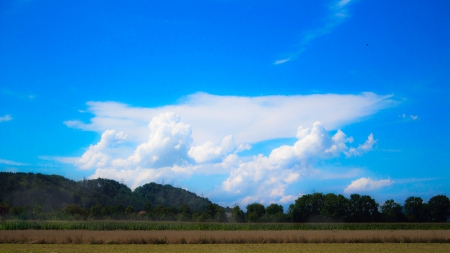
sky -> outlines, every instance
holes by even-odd
[[[5,0],[0,2],[0,171],[27,172],[62,175],[73,180],[108,178],[123,182],[132,189],[151,182],[168,184],[186,189],[223,206],[278,203],[286,207],[302,195],[316,192],[342,194],[347,197],[354,193],[370,195],[381,204],[390,198],[401,204],[410,196],[418,196],[427,201],[435,195],[450,195],[450,133],[450,2],[445,0],[422,1],[352,0],[259,1],[215,0],[167,1],[53,1]]]

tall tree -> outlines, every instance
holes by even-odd
[[[450,201],[448,197],[443,195],[438,195],[431,198],[428,203],[429,210],[430,216],[431,221],[442,222],[444,222],[448,220],[450,216]]]
[[[245,222],[245,216],[244,212],[240,209],[240,207],[236,205],[231,210],[231,221],[233,222],[242,223],[240,222]]]
[[[296,200],[294,204],[290,206],[288,211],[288,215],[294,222],[298,222],[315,221],[320,218],[320,215],[322,211],[324,196],[322,193],[315,193],[311,194],[307,194],[302,196]]]
[[[265,206],[259,203],[253,203],[248,205],[247,206],[247,212],[246,217],[247,221],[252,222],[258,222],[262,218],[265,213]]]
[[[350,196],[348,210],[347,221],[352,222],[372,222],[380,220],[380,215],[378,209],[378,203],[368,195],[364,195],[362,196],[358,194],[353,194]]]
[[[324,196],[323,206],[321,211],[321,215],[334,221],[344,221],[346,218],[349,200],[341,194],[337,195],[333,194],[334,193],[329,193]]]
[[[408,221],[413,222],[422,222],[427,220],[426,207],[426,206],[423,202],[422,198],[413,196],[406,199],[405,202],[404,206],[405,210],[405,214]]]
[[[405,216],[403,212],[402,211],[402,206],[394,201],[395,200],[389,199],[391,200],[386,200],[384,204],[381,206],[382,214],[381,212],[383,221],[390,222],[401,222],[405,221]]]

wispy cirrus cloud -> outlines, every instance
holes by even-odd
[[[39,159],[49,161],[54,161],[65,164],[75,164],[75,163],[78,158],[79,157],[72,157],[54,156],[39,156]]]
[[[293,52],[285,54],[281,59],[275,60],[274,65],[280,65],[295,59],[304,51],[309,43],[313,40],[319,37],[332,32],[334,28],[346,20],[350,16],[348,12],[348,5],[355,0],[341,0],[336,2],[329,7],[329,13],[322,25],[316,28],[305,31],[301,36],[300,42],[298,44],[297,49]]]
[[[13,119],[9,114],[1,117],[0,118],[0,122],[4,122],[12,120]]]
[[[0,164],[3,164],[15,166],[26,166],[31,164],[19,162],[4,159],[0,159]]]

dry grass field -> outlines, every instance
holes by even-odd
[[[407,252],[416,253],[431,252],[435,253],[442,252],[450,252],[450,244],[441,244],[435,243],[431,244],[421,243],[397,243],[393,244],[387,243],[355,243],[351,244],[345,243],[336,244],[320,243],[318,244],[312,243],[306,244],[187,244],[146,245],[138,244],[126,245],[122,244],[118,245],[110,245],[106,244],[100,245],[78,244],[4,244],[0,245],[0,252],[65,252],[69,253],[76,252],[188,252],[259,252],[263,253],[276,252],[332,252],[336,253],[345,252],[390,252],[388,253],[396,252],[403,253]]]
[[[104,231],[78,230],[13,230],[11,231],[0,231],[0,243],[5,244],[124,244],[263,244],[296,243],[450,243],[450,230],[373,230],[353,231],[335,230],[313,231],[216,231],[172,231],[168,230],[160,231],[138,231],[126,230]]]

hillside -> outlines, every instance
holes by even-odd
[[[0,202],[6,201],[12,206],[39,205],[43,211],[50,211],[56,207],[60,208],[70,204],[77,204],[84,208],[88,208],[99,203],[102,206],[131,206],[136,210],[143,210],[146,204],[153,206],[178,207],[184,204],[189,206],[193,210],[204,211],[207,205],[213,203],[206,198],[199,197],[195,194],[180,188],[174,187],[170,185],[161,185],[152,182],[139,187],[133,191],[125,185],[113,180],[100,178],[91,180],[84,180],[76,182],[58,175],[49,175],[29,173],[22,173],[0,172]]]

